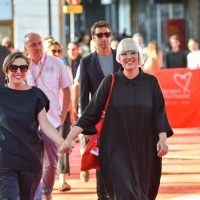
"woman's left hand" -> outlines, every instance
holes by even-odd
[[[64,154],[64,153],[68,153],[71,154],[74,147],[75,147],[74,142],[73,140],[65,139],[63,143],[61,145],[59,149],[59,153]]]
[[[74,142],[74,138],[84,130],[82,128],[78,126],[74,126],[72,130],[70,132],[67,137],[64,141],[60,146],[59,149],[59,153],[72,153],[73,148],[75,147]]]
[[[157,155],[160,157],[164,156],[168,153],[168,149],[167,140],[162,140],[160,139],[157,144],[157,153],[158,151]]]

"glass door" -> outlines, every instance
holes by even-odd
[[[13,40],[13,27],[12,22],[6,22],[0,21],[0,43],[4,37],[8,37],[12,39],[10,40]]]

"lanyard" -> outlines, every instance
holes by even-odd
[[[42,73],[45,63],[46,63],[47,56],[45,53],[44,61],[40,70],[34,82],[34,84],[37,88],[37,84],[40,77]]]

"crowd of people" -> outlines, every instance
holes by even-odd
[[[99,120],[108,95],[111,81],[110,74],[114,74],[114,85],[106,115],[99,150],[100,170],[96,170],[97,192],[98,200],[136,200],[140,199],[155,200],[157,195],[160,182],[162,157],[168,153],[167,138],[173,135],[165,110],[165,104],[161,89],[155,76],[157,71],[163,68],[184,68],[195,69],[200,68],[200,54],[198,41],[194,38],[190,38],[188,42],[189,54],[180,49],[180,39],[176,34],[169,37],[170,50],[164,53],[154,39],[145,46],[141,33],[136,33],[131,37],[124,37],[120,39],[112,36],[111,26],[106,21],[98,21],[91,26],[91,33],[84,34],[78,42],[70,41],[67,45],[67,52],[65,52],[62,44],[51,36],[43,38],[37,33],[32,32],[24,35],[24,53],[17,51],[11,39],[7,37],[3,39],[0,48],[0,65],[2,69],[0,73],[0,133],[0,199],[43,200],[51,200],[56,173],[59,178],[59,191],[67,191],[73,189],[67,182],[70,171],[69,155],[75,146],[75,141],[80,140],[81,145],[80,154],[82,154],[89,140],[85,135],[92,135],[96,133],[95,125]],[[89,171],[81,171],[80,178],[85,182],[89,181]]]

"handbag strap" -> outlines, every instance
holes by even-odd
[[[114,74],[111,74],[112,78],[112,81],[110,87],[109,95],[108,96],[104,110],[102,112],[101,119],[104,120],[106,112],[110,99],[110,98],[112,91],[114,83]],[[101,131],[98,132],[98,133],[94,135],[94,141],[95,147],[97,145],[98,147],[99,142],[100,134],[101,136]]]
[[[110,98],[112,91],[114,83],[114,74],[111,74],[112,78],[112,82],[111,83],[109,95],[107,99],[106,106],[105,104],[104,112],[106,112],[110,99]]]

